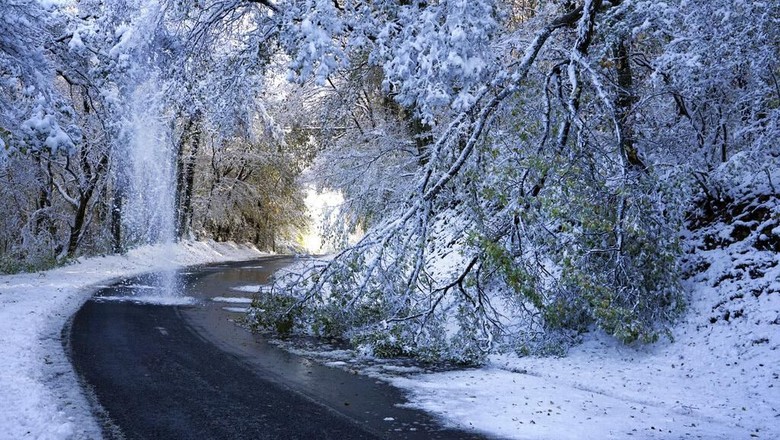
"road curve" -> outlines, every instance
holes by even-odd
[[[405,400],[397,389],[373,379],[322,366],[269,345],[262,339],[230,322],[232,310],[209,300],[213,297],[241,295],[230,287],[263,282],[272,272],[291,260],[275,258],[242,263],[207,266],[180,275],[186,294],[199,298],[198,304],[185,306],[164,306],[122,301],[105,301],[100,297],[126,293],[128,286],[149,284],[147,279],[140,277],[101,290],[78,311],[65,330],[64,340],[73,364],[94,404],[107,438],[128,439],[464,439],[482,438],[475,434],[443,428],[425,413],[397,406]]]

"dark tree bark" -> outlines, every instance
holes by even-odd
[[[633,93],[633,80],[629,56],[628,49],[624,40],[620,39],[613,47],[613,53],[617,77],[618,89],[615,101],[616,122],[618,126],[620,150],[626,161],[627,167],[642,171],[646,171],[646,166],[639,156],[638,152],[634,143],[634,136],[633,125],[630,120],[631,116],[632,107],[636,99]]]
[[[196,161],[201,140],[200,121],[200,112],[196,112],[187,122],[177,148],[177,164],[175,201],[176,211],[176,238],[180,239],[189,233],[191,227],[192,213],[192,198]]]
[[[121,226],[121,221],[123,213],[123,189],[115,188],[113,197],[111,201],[111,220],[110,227],[112,251],[115,253],[122,253],[124,250],[122,239]]]
[[[424,123],[421,119],[413,115],[409,123],[411,132],[414,137],[415,144],[417,151],[419,166],[425,166],[429,159],[428,147],[434,142],[433,136],[431,131],[432,127],[428,124]]]
[[[181,210],[182,214],[180,221],[179,228],[181,232],[180,238],[189,232],[191,228],[193,210],[192,205],[192,197],[194,185],[194,180],[197,156],[199,151],[201,133],[198,126],[193,133],[190,151],[184,169],[184,191]]]
[[[86,186],[78,189],[78,202],[75,211],[73,224],[70,229],[66,256],[73,257],[77,250],[83,236],[88,212],[93,201],[93,196],[96,188],[108,165],[109,158],[107,154],[103,154],[98,162],[94,167],[90,164],[86,154],[86,148],[80,154],[81,168],[85,178]]]

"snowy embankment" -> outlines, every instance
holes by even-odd
[[[437,414],[448,424],[509,438],[528,439],[635,438],[780,439],[780,199],[773,190],[753,195],[735,190],[727,203],[706,214],[684,238],[688,253],[686,289],[690,297],[685,317],[673,328],[673,342],[666,338],[650,346],[635,348],[620,345],[600,334],[587,335],[583,344],[572,349],[566,358],[494,356],[485,368],[392,379],[394,384],[410,392],[411,405]]]
[[[128,277],[151,271],[214,262],[245,260],[265,255],[254,248],[230,243],[200,242],[186,242],[177,245],[172,249],[155,246],[148,246],[133,250],[126,255],[80,259],[70,265],[45,272],[0,276],[0,439],[89,439],[101,437],[100,430],[90,412],[89,406],[79,387],[75,374],[62,347],[61,332],[65,323],[91,295],[96,287],[119,277]]]

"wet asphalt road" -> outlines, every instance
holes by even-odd
[[[198,304],[182,306],[165,306],[122,301],[100,300],[101,296],[126,295],[135,289],[153,284],[149,277],[142,277],[103,289],[77,312],[66,331],[65,341],[73,363],[94,404],[108,438],[127,439],[451,439],[482,438],[475,434],[445,429],[424,413],[396,406],[404,402],[403,395],[396,389],[376,380],[321,365],[271,346],[264,339],[241,328],[231,321],[241,316],[233,309],[237,304],[211,301],[211,297],[245,297],[249,295],[230,288],[263,283],[277,268],[289,263],[290,259],[276,258],[243,263],[208,266],[179,274],[186,295],[198,298]]]

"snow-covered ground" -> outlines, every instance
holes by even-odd
[[[564,358],[493,356],[485,369],[429,374],[393,379],[394,384],[409,391],[412,405],[435,413],[449,424],[509,438],[526,439],[621,439],[625,438],[780,439],[780,253],[777,248],[780,238],[780,200],[773,196],[748,197],[744,203],[739,195],[727,209],[728,215],[717,216],[684,238],[690,256],[686,263],[691,275],[685,286],[690,295],[686,315],[672,330],[673,342],[666,338],[651,346],[632,348],[623,346],[600,334],[591,334]],[[734,217],[733,225],[722,218]]]
[[[761,261],[762,271],[749,276],[722,276],[733,271],[745,257],[740,242],[726,249],[702,253],[712,264],[689,281],[691,296],[686,317],[674,330],[674,343],[666,340],[644,348],[624,347],[601,335],[593,334],[564,358],[493,356],[487,366],[477,369],[432,373],[400,364],[361,362],[357,353],[341,350],[322,354],[328,365],[385,378],[410,393],[410,405],[433,412],[446,424],[506,438],[529,439],[633,438],[650,439],[701,438],[705,439],[780,438],[780,263],[780,254],[750,252],[750,258]],[[118,277],[130,276],[167,266],[253,258],[262,255],[254,249],[215,243],[185,243],[176,248],[175,258],[161,258],[158,248],[141,248],[123,256],[87,259],[53,271],[0,277],[0,439],[39,439],[98,438],[100,433],[61,346],[60,331],[65,322],[89,296],[92,288]]]
[[[262,256],[255,248],[226,243],[202,242],[186,242],[175,246],[173,250],[150,246],[132,250],[125,256],[115,256],[81,259],[67,266],[44,272],[6,276],[0,276],[0,440],[35,439],[93,439],[101,437],[99,428],[93,417],[62,346],[61,331],[66,322],[90,296],[95,287],[120,277],[127,277],[161,269],[221,261],[245,260]]]
[[[771,346],[761,349],[732,341],[722,329],[695,329],[695,325],[685,325],[691,334],[682,333],[675,344],[663,344],[643,350],[621,347],[604,338],[592,337],[564,358],[539,358],[493,357],[488,367],[476,370],[440,373],[394,379],[393,383],[410,391],[412,406],[431,411],[453,426],[475,429],[507,438],[530,439],[547,439],[700,438],[705,439],[780,438],[780,360],[776,331]]]

